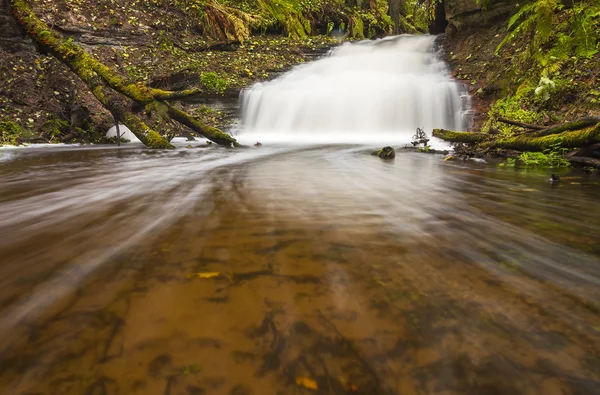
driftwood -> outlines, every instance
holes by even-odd
[[[512,120],[506,118],[500,117],[498,117],[497,120],[499,122],[508,124],[525,128],[525,129],[542,130],[546,128],[545,126],[542,126],[530,124]]]

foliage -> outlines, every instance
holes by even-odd
[[[577,2],[573,1],[573,7],[567,11],[566,18],[559,20],[556,13],[565,7],[557,0],[537,0],[524,5],[509,19],[508,28],[509,32],[498,46],[495,53],[497,53],[506,45],[517,39],[531,35],[532,39],[529,44],[529,53],[538,63],[548,68],[552,65],[565,59],[572,55],[584,58],[590,58],[598,52],[598,44],[600,37],[600,2],[596,0],[584,0]]]
[[[19,140],[29,133],[22,127],[18,124],[13,121],[7,120],[0,120],[0,145],[19,145]]]
[[[202,14],[205,23],[209,31],[213,36],[228,40],[244,42],[250,35],[249,25],[253,22],[255,18],[249,14],[241,10],[231,7],[225,6],[214,0],[205,3]]]
[[[223,95],[228,86],[228,81],[215,72],[210,72],[206,73],[201,73],[200,79],[201,83],[208,93],[219,94]]]
[[[69,123],[65,120],[60,119],[56,118],[51,118],[44,123],[41,128],[43,134],[48,140],[53,141],[58,141],[59,137],[68,131],[69,127]]]
[[[555,82],[546,77],[542,77],[539,82],[538,86],[535,90],[535,95],[540,97],[542,101],[547,101],[550,99],[550,95],[552,91],[556,88],[556,86]]]
[[[498,131],[501,135],[508,136],[512,135],[517,130],[517,127],[497,121],[497,117],[504,117],[513,120],[528,123],[535,123],[539,121],[543,115],[539,112],[528,109],[534,100],[535,88],[531,85],[525,82],[517,91],[514,95],[509,95],[504,98],[497,100],[492,106],[489,112],[490,117],[482,129],[488,133],[492,128]]]
[[[570,167],[570,162],[565,157],[565,155],[568,150],[562,147],[563,141],[560,139],[551,146],[551,147],[543,152],[523,152],[518,159],[528,166],[537,166],[555,168]]]

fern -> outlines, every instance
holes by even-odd
[[[527,4],[520,8],[518,12],[509,19],[508,30],[511,31],[501,42],[496,49],[497,54],[503,46],[513,41],[516,37],[534,32],[534,45],[538,46],[547,42],[551,36],[552,32],[552,27],[556,19],[555,12],[561,8],[557,0],[538,0],[534,2]]]
[[[567,59],[574,55],[578,57],[591,58],[599,51],[598,44],[600,36],[600,0],[594,0],[582,1],[574,5],[572,9],[568,10],[568,18],[563,19],[558,24],[556,13],[564,7],[556,0],[537,0],[523,6],[510,19],[507,26],[509,31],[496,49],[496,55],[507,44],[519,37],[531,34],[532,38],[528,44],[530,55],[547,72],[551,73],[558,70]]]
[[[257,0],[263,12],[270,17],[276,20],[279,24],[283,26],[288,36],[295,38],[301,38],[305,37],[311,33],[311,25],[309,20],[302,15],[302,8],[297,0]]]
[[[599,36],[598,31],[600,28],[600,5],[593,6],[583,3],[576,5],[573,11],[573,19],[572,28],[574,36],[575,55],[586,58],[592,58],[598,51],[598,40]]]

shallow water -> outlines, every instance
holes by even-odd
[[[519,170],[469,162],[444,162],[440,156],[401,151],[392,163],[370,156],[367,148],[347,146],[265,147],[231,151],[215,147],[156,152],[134,147],[15,150],[0,165],[0,393],[5,394],[457,394],[600,394],[600,176],[570,171],[557,186],[547,184],[548,172]],[[217,272],[218,276],[206,278],[189,274]]]

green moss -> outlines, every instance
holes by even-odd
[[[372,156],[377,156],[382,159],[388,159],[386,160],[394,159],[396,154],[394,149],[389,146],[387,146],[371,153]]]
[[[498,100],[494,103],[488,113],[489,119],[483,128],[483,132],[488,132],[491,130],[497,130],[501,135],[508,136],[514,135],[515,131],[520,130],[518,127],[497,121],[497,117],[503,117],[512,120],[527,123],[536,124],[543,118],[543,114],[539,112],[530,109],[535,99],[534,96],[535,87],[531,84],[526,82],[519,87],[515,94],[506,96],[506,97]]]
[[[574,148],[586,145],[600,142],[600,124],[580,131],[572,131],[540,137],[531,137],[523,135],[498,139],[498,140],[483,144],[483,148],[489,147],[510,149],[522,151],[531,151],[535,152],[548,150],[554,147],[559,146],[563,148]]]
[[[447,141],[457,143],[476,144],[484,141],[489,137],[485,134],[479,133],[463,132],[459,132],[442,129],[433,129],[432,135],[437,138]]]
[[[18,124],[12,121],[6,120],[0,120],[0,145],[19,145],[22,138],[27,138],[31,137],[31,133],[22,127]]]
[[[210,72],[206,73],[201,73],[200,80],[203,86],[208,93],[219,94],[223,95],[228,86],[228,82],[226,79],[214,72]]]
[[[148,131],[146,135],[146,145],[148,148],[161,149],[166,149],[175,148],[171,144],[156,131]]]

